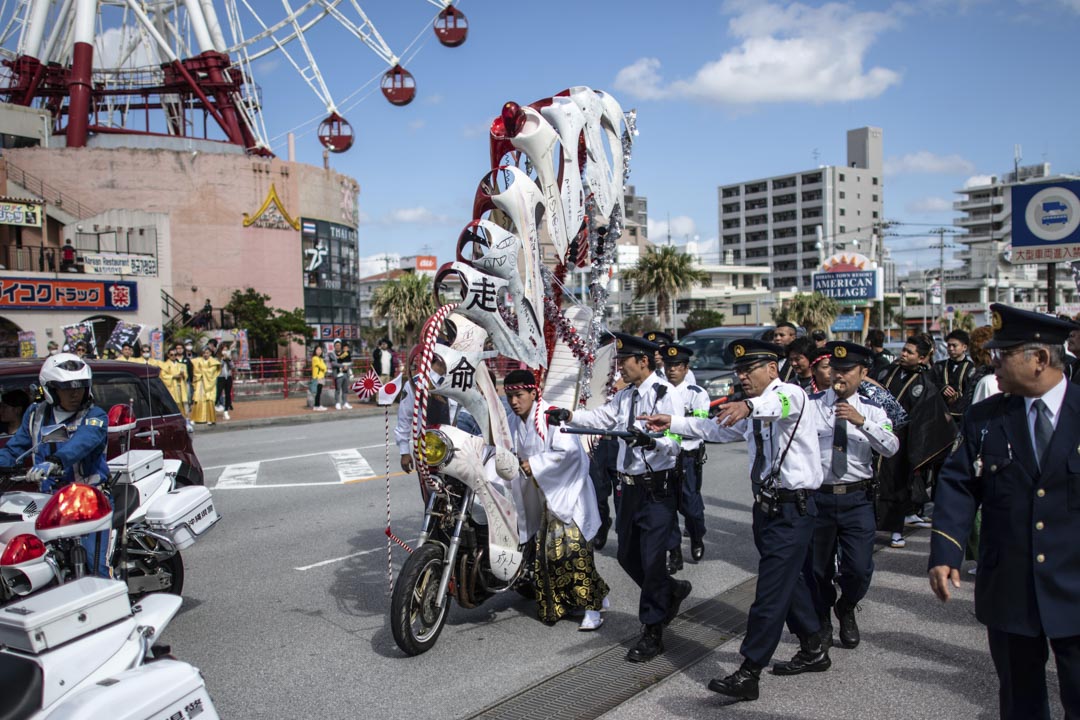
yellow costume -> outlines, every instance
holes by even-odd
[[[185,363],[174,360],[166,360],[161,362],[161,378],[181,413],[186,416],[185,408],[188,401],[187,382],[187,367]]]
[[[194,373],[193,384],[192,422],[214,424],[216,420],[216,413],[214,405],[216,394],[216,385],[221,366],[220,360],[214,357],[206,358],[199,357],[192,360]]]

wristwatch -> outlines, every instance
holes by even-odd
[[[753,413],[754,407],[752,401],[748,399],[744,401],[751,415]]]

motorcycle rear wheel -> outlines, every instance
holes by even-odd
[[[406,561],[395,584],[391,601],[391,628],[396,644],[409,656],[420,655],[433,647],[446,622],[450,600],[449,594],[445,599],[442,608],[435,607],[435,600],[444,566],[444,548],[436,543],[431,543],[422,546],[412,553]]]
[[[176,552],[165,560],[159,562],[151,558],[140,557],[128,571],[127,579],[130,598],[135,601],[153,592],[160,592],[173,594],[178,596],[182,595],[185,575],[183,560],[180,551]],[[147,578],[160,576],[165,581],[152,589],[146,589],[145,583]]]

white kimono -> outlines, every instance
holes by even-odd
[[[558,426],[547,426],[544,413],[551,405],[538,399],[534,404],[532,416],[525,422],[515,415],[510,416],[510,428],[516,454],[529,462],[533,475],[545,498],[549,511],[563,523],[574,523],[586,541],[594,537],[601,524],[594,488],[589,475],[589,459],[577,436],[560,432]],[[522,475],[521,482],[529,482]],[[537,429],[537,424],[541,428],[542,436]]]

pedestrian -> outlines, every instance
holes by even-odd
[[[1080,325],[1067,321],[999,304],[990,305],[994,336],[987,345],[1003,393],[973,406],[964,420],[962,439],[945,464],[939,482],[931,541],[929,576],[932,591],[944,602],[951,597],[950,585],[959,588],[964,545],[978,508],[982,508],[982,528],[975,592],[975,615],[987,628],[988,644],[999,682],[1000,718],[1050,718],[1045,665],[1052,650],[1056,662],[1060,697],[1066,719],[1080,717],[1080,553],[1080,483],[1080,388],[1066,380],[1063,343]]]
[[[385,337],[379,340],[378,345],[372,354],[372,360],[375,371],[379,376],[381,381],[384,383],[397,376],[397,361],[393,353],[393,349],[389,338]]]
[[[827,345],[810,351],[809,360],[812,381],[808,392],[812,394],[821,392],[832,386],[831,360],[832,356]]]
[[[220,361],[213,357],[210,346],[206,346],[202,349],[201,356],[193,360],[194,374],[194,392],[192,400],[193,408],[191,417],[193,422],[211,425],[216,425],[216,415],[214,403],[214,396],[216,392],[216,383],[220,370]]]
[[[903,428],[895,427],[902,449],[891,458],[880,460],[878,470],[879,482],[877,499],[879,528],[890,533],[890,548],[903,548],[907,545],[903,535],[903,526],[929,527],[931,520],[921,513],[923,505],[930,501],[931,468],[948,452],[955,435],[955,426],[938,389],[931,380],[926,361],[932,350],[932,342],[926,335],[912,335],[907,340],[897,361],[892,364],[876,379],[901,405],[909,416],[909,423]]]
[[[616,520],[619,564],[640,588],[638,616],[643,626],[642,635],[626,656],[630,662],[646,662],[663,652],[663,627],[677,616],[682,602],[692,591],[691,583],[670,577],[666,561],[671,532],[676,523],[676,462],[679,451],[678,441],[668,436],[652,437],[645,432],[639,415],[661,413],[669,415],[677,412],[673,388],[655,374],[655,356],[658,346],[646,339],[614,332],[617,359],[622,377],[628,384],[604,404],[592,410],[548,409],[550,421],[601,430],[620,430],[630,433],[629,437],[621,438],[617,462],[621,487],[621,495]]]
[[[223,412],[224,420],[231,420],[230,413],[233,409],[233,404],[232,400],[235,370],[231,349],[225,345],[221,345],[217,352],[220,363],[220,374],[217,380],[215,407],[215,412]]]
[[[578,630],[591,631],[599,629],[603,623],[601,611],[607,607],[608,586],[598,573],[590,543],[601,523],[588,470],[588,458],[577,436],[560,433],[557,427],[548,426],[545,413],[552,406],[541,399],[535,375],[526,368],[509,372],[504,381],[504,391],[512,411],[509,428],[522,473],[518,481],[532,483],[543,493],[543,519],[534,541],[534,567],[539,620],[551,624],[576,611],[585,612]]]
[[[131,342],[124,342],[121,347],[121,356],[116,360],[120,361],[131,362],[133,359],[133,348]]]
[[[793,323],[786,321],[780,321],[775,327],[772,338],[769,342],[779,345],[783,350],[779,367],[779,378],[784,382],[794,382],[793,377],[794,377],[795,369],[788,360],[788,349],[791,344],[797,338],[797,328]]]
[[[683,436],[699,437],[711,442],[746,441],[751,461],[750,477],[755,499],[752,518],[755,545],[759,551],[758,580],[740,653],[744,659],[740,667],[730,675],[710,681],[709,690],[742,700],[757,700],[761,670],[768,665],[780,641],[785,623],[799,638],[800,648],[791,661],[775,663],[773,671],[777,676],[826,671],[831,665],[812,597],[811,546],[817,512],[813,490],[821,486],[822,472],[815,414],[808,411],[809,398],[800,386],[779,380],[778,366],[784,347],[750,338],[731,342],[736,375],[748,400],[725,404],[715,419],[654,415],[647,418],[650,429],[666,429]]]
[[[325,407],[321,405],[321,397],[324,383],[327,372],[327,365],[323,357],[323,344],[317,343],[314,348],[311,363],[311,389],[313,397],[313,405],[312,410],[317,412],[326,411]]]
[[[160,375],[162,380],[181,414],[186,416],[187,396],[187,366],[179,358],[183,348],[175,345],[168,349],[165,360],[161,364]]]
[[[792,372],[789,379],[784,382],[797,383],[805,391],[809,392],[813,382],[813,377],[810,364],[810,356],[817,347],[809,336],[796,339],[789,344],[787,350],[787,363]]]
[[[821,392],[811,396],[811,405],[817,412],[817,425],[823,476],[823,483],[815,492],[817,515],[814,526],[813,553],[813,573],[817,591],[813,596],[826,644],[832,645],[833,630],[830,613],[834,611],[838,621],[840,644],[846,648],[855,648],[861,640],[854,611],[869,589],[873,570],[873,550],[876,528],[873,494],[874,453],[890,458],[899,450],[899,443],[887,414],[881,406],[859,394],[859,389],[873,361],[872,351],[863,346],[846,342],[829,342],[824,349],[830,353],[831,383]],[[841,591],[838,599],[834,581]]]
[[[678,509],[683,518],[687,535],[690,541],[690,556],[695,563],[703,560],[705,547],[703,539],[706,533],[704,504],[701,494],[701,481],[705,455],[704,443],[698,438],[685,438],[680,441],[680,451],[676,467],[681,473],[679,484]],[[660,352],[667,369],[668,381],[673,387],[677,413],[683,416],[707,418],[709,410],[709,396],[704,390],[688,381],[689,365],[694,350],[686,346],[675,344],[661,345]],[[683,568],[682,534],[677,518],[669,546],[668,567],[670,573],[674,574]]]
[[[410,473],[414,470],[412,430],[413,412],[415,401],[414,383],[420,379],[417,374],[410,382],[405,382],[398,408],[397,418],[394,434],[395,443],[398,448],[402,472]],[[441,424],[451,424],[452,415],[456,414],[457,402],[429,391],[428,396],[426,426],[431,427]],[[437,351],[432,357],[428,374],[430,388],[437,387],[442,381],[446,373],[446,363]]]
[[[50,356],[57,354],[59,351],[59,346],[56,341],[50,340],[47,344],[47,354]]]
[[[895,362],[896,358],[892,353],[884,348],[885,338],[884,332],[880,329],[875,328],[868,331],[866,339],[866,346],[872,351],[873,363],[870,369],[868,377],[873,378],[877,378],[881,372],[885,371],[891,363]]]
[[[187,368],[187,392],[188,412],[190,417],[193,407],[195,372],[194,363],[195,359],[194,346],[192,340],[186,340],[183,346],[181,357]]]
[[[940,390],[949,412],[955,422],[959,424],[972,399],[976,383],[976,363],[967,355],[971,340],[967,332],[957,329],[946,335],[947,358],[937,361],[933,366],[932,378],[935,384]]]
[[[644,338],[660,347],[674,342],[673,336],[668,333],[654,330],[643,334]],[[662,379],[667,380],[665,360],[662,356],[661,351],[658,349],[654,359],[656,364],[656,374]],[[696,378],[692,370],[688,366],[687,371],[686,382],[696,385]]]
[[[828,337],[826,332],[821,329],[814,329],[810,336],[816,348],[824,348],[828,341]]]
[[[1066,371],[1067,375],[1072,382],[1080,382],[1080,351],[1080,327],[1070,333],[1066,344],[1066,348],[1071,355],[1071,359],[1068,363]]]
[[[350,409],[353,407],[347,402],[347,394],[348,380],[352,359],[347,345],[340,340],[334,340],[333,349],[328,359],[329,368],[334,380],[335,390],[335,410]]]

